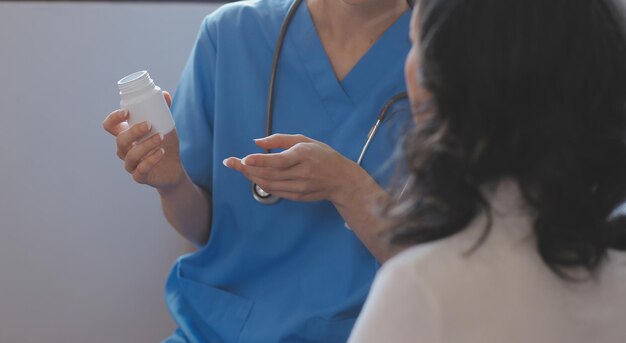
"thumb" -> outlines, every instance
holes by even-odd
[[[288,149],[299,143],[312,142],[313,140],[303,135],[299,134],[292,135],[286,134],[273,134],[273,135],[266,137],[254,140],[256,144],[260,147],[264,149],[270,150],[277,149]]]
[[[163,95],[169,107],[170,106],[171,108],[172,98],[169,92],[165,91],[163,91]]]

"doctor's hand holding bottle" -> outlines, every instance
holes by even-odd
[[[178,135],[175,129],[164,135],[158,133],[148,136],[152,128],[150,122],[143,122],[130,126],[128,122],[129,112],[125,109],[119,109],[110,113],[103,123],[103,128],[112,135],[116,137],[117,155],[124,163],[124,167],[137,183],[144,184],[154,187],[160,194],[164,212],[171,225],[184,237],[195,243],[202,244],[208,240],[209,224],[209,198],[205,191],[193,184],[184,169],[180,160]],[[167,104],[171,106],[171,95],[167,92],[163,92]],[[183,213],[187,215],[180,215],[175,213]]]
[[[125,109],[118,109],[110,114],[103,123],[104,130],[116,137],[117,155],[124,163],[124,167],[137,183],[149,185],[159,190],[163,190],[172,188],[179,184],[184,176],[184,171],[180,162],[177,135],[175,129],[166,135],[157,133],[149,136],[152,128],[150,123],[146,121],[130,126],[128,122],[129,112]],[[171,97],[169,93],[163,92],[169,106],[171,103]]]

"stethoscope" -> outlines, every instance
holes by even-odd
[[[273,112],[275,88],[275,84],[280,56],[287,31],[296,12],[303,0],[295,0],[290,7],[281,27],[274,52],[267,99],[266,116],[266,137],[272,135]],[[374,124],[368,133],[366,141],[357,160],[357,165],[360,165],[369,146],[380,126],[386,117],[389,111],[395,103],[409,97],[405,91],[394,96],[388,100],[380,111]],[[255,200],[263,204],[269,205],[274,204],[280,200],[279,197],[266,192],[259,186],[253,182],[252,187],[252,194]],[[410,8],[413,8],[413,0],[406,0]],[[265,153],[271,153],[266,148]]]

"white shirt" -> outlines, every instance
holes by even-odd
[[[378,273],[363,310],[348,342],[355,343],[448,342],[479,343],[549,343],[556,342],[579,343],[626,343],[626,254],[611,250],[595,281],[573,283],[558,278],[542,261],[537,251],[532,230],[532,216],[526,211],[516,184],[505,180],[489,196],[493,212],[493,225],[487,239],[474,253],[468,254],[483,232],[486,222],[485,215],[478,216],[467,229],[451,237],[410,248],[387,262]]]

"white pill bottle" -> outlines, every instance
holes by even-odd
[[[141,71],[130,74],[117,82],[121,98],[120,105],[122,109],[128,110],[129,114],[128,122],[130,126],[146,121],[152,125],[151,131],[147,137],[157,133],[164,135],[173,130],[175,126],[168,106],[163,95],[161,88],[156,85],[149,75],[147,71]]]

